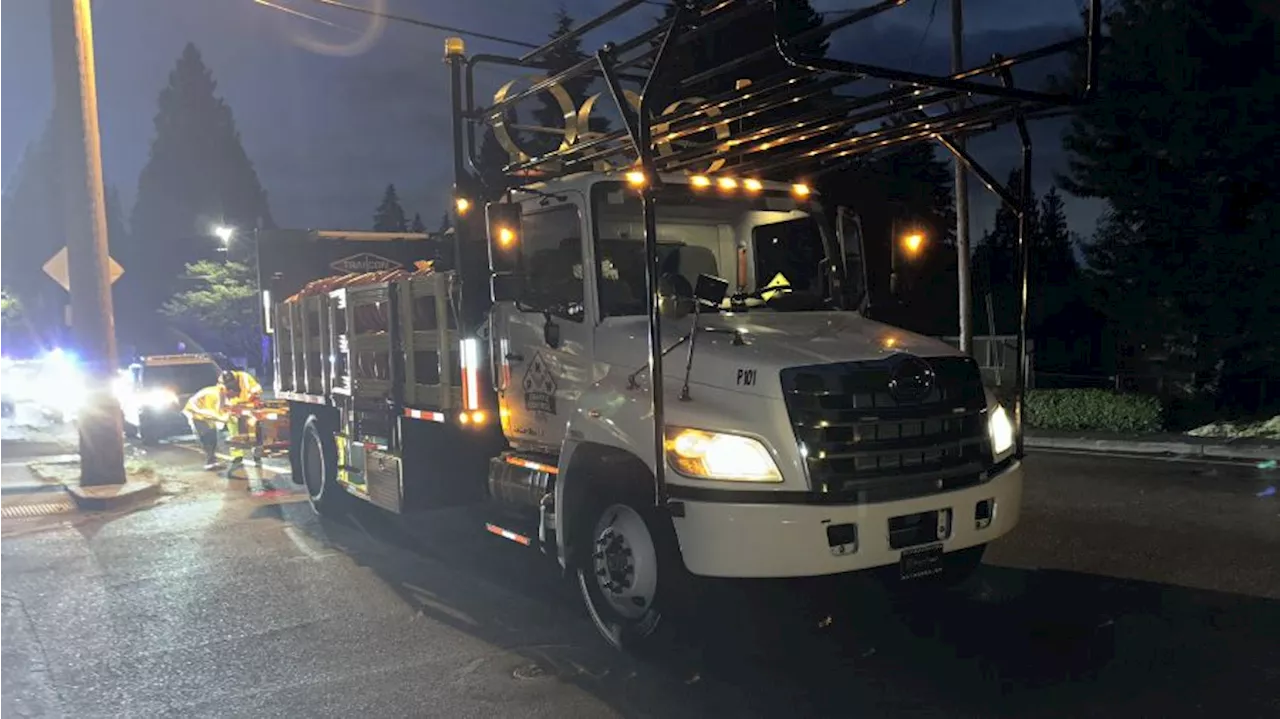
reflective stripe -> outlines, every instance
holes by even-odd
[[[549,465],[513,456],[508,456],[505,460],[508,464],[550,474],[557,474],[559,468]]]
[[[525,546],[531,546],[532,542],[530,538],[505,529],[490,523],[486,523],[486,530],[493,534]]]
[[[439,412],[413,409],[409,408],[404,408],[404,416],[414,419],[433,421],[443,423],[445,422],[445,415]]]

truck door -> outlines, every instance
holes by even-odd
[[[579,207],[569,202],[546,208],[535,202],[526,207],[519,239],[524,281],[517,300],[498,303],[494,308],[494,347],[500,367],[498,387],[503,410],[503,426],[505,434],[515,447],[556,451],[563,440],[568,421],[591,377],[592,331],[586,316],[586,281],[583,220]]]

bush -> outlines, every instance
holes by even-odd
[[[1160,400],[1153,396],[1120,393],[1096,389],[1063,389],[1059,390],[1032,390],[1027,393],[1027,424],[1029,428],[1056,430],[1090,430],[1116,432],[1156,432],[1164,428]]]

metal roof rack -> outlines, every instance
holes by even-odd
[[[650,398],[652,406],[656,503],[666,501],[663,454],[664,401],[660,312],[658,308],[656,189],[662,174],[731,165],[734,174],[819,173],[838,168],[857,156],[914,142],[938,141],[1016,211],[1019,217],[1019,312],[1018,357],[1025,355],[1032,146],[1026,120],[1066,110],[1093,97],[1096,88],[1101,37],[1101,0],[1089,0],[1085,36],[1005,57],[996,56],[983,65],[949,75],[935,75],[858,62],[803,56],[797,48],[803,42],[832,37],[836,32],[905,4],[908,0],[882,0],[786,38],[778,35],[785,0],[674,1],[671,17],[626,41],[608,44],[587,59],[513,92],[514,81],[503,86],[489,106],[476,105],[474,71],[478,66],[493,65],[547,71],[546,54],[568,42],[629,16],[648,0],[624,0],[610,10],[524,56],[477,55],[465,58],[461,39],[446,40],[446,59],[452,75],[454,167],[457,192],[471,192],[485,181],[478,158],[476,128],[489,125],[512,160],[503,169],[502,188],[485,188],[489,193],[591,170],[642,168],[647,181],[641,185],[646,261]],[[770,9],[774,17],[774,43],[676,80],[666,75],[671,49],[699,40],[735,21]],[[965,151],[959,138],[1009,122],[1016,124],[1022,149],[1021,187],[1004,187]],[[1076,93],[1051,93],[1014,87],[1012,68],[1080,48],[1085,50],[1085,83]],[[563,84],[573,79],[602,79],[625,127],[608,133],[590,132],[589,116],[598,94],[576,106]],[[517,102],[548,91],[564,111],[565,127],[557,129],[513,125],[509,114]],[[735,88],[712,97],[672,103],[657,117],[654,88],[679,92],[716,78]],[[532,156],[511,138],[511,129],[562,136],[558,147]],[[1015,399],[1016,455],[1022,457],[1025,362],[1018,362]],[[772,56],[780,58],[784,69],[769,78],[742,78],[743,68]],[[454,235],[460,257],[464,237]],[[710,131],[713,141],[694,140]]]
[[[649,173],[688,172],[714,164],[732,164],[735,173],[822,172],[843,166],[851,157],[911,142],[938,140],[951,150],[957,137],[1076,105],[1093,95],[1099,46],[1100,0],[1092,0],[1086,35],[1004,57],[952,75],[933,75],[860,62],[802,56],[795,48],[803,42],[823,38],[905,4],[908,0],[883,0],[787,38],[775,35],[775,43],[675,81],[662,77],[668,49],[693,42],[747,15],[781,11],[780,0],[726,0],[697,7],[678,3],[671,18],[626,41],[608,44],[589,58],[513,92],[514,82],[504,86],[493,104],[477,105],[473,72],[485,64],[545,72],[544,56],[565,43],[632,15],[645,0],[625,0],[612,9],[522,57],[476,55],[466,59],[462,92],[465,156],[458,159],[479,178],[476,128],[492,123],[499,140],[513,159],[503,170],[508,187],[598,169],[643,166]],[[602,79],[626,126],[604,134],[589,133],[585,122],[598,98],[588,99],[580,108],[568,103],[562,129],[512,124],[509,116],[517,103],[544,92],[569,97],[562,89],[566,81]],[[1013,87],[1011,70],[1022,64],[1086,48],[1086,85],[1074,94],[1044,92]],[[738,71],[770,56],[783,59],[785,71],[709,98],[699,98],[657,118],[647,105],[655,79],[676,92],[713,80],[735,78]],[[510,137],[513,131],[563,136],[558,148],[530,156]],[[801,111],[771,122],[766,112],[800,105]],[[910,121],[891,127],[878,126],[890,117],[907,117]],[[727,129],[755,120],[751,127],[735,135]],[[929,117],[921,110],[945,106],[946,112]],[[696,142],[708,133],[715,133],[715,141]]]

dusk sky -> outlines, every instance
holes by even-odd
[[[393,22],[371,32],[369,17],[306,0],[272,0],[339,26],[335,28],[241,0],[98,0],[94,15],[105,172],[129,209],[152,137],[156,99],[185,43],[195,42],[233,112],[245,147],[267,192],[276,222],[285,227],[367,228],[385,184],[395,182],[408,212],[420,211],[429,228],[435,226],[447,203],[450,158],[447,72],[441,62],[443,33]],[[49,115],[52,95],[47,2],[35,0],[4,3],[2,30],[3,180],[7,189],[27,145],[38,137]],[[941,1],[927,35],[924,31],[933,1],[919,0],[835,36],[831,56],[933,71],[946,70],[950,3]],[[973,0],[965,3],[969,65],[995,51],[1016,52],[1079,33],[1078,0]],[[542,42],[551,28],[555,2],[492,0],[348,0],[369,7],[381,5],[390,12],[532,42]],[[1036,129],[1036,191],[1044,191],[1063,162],[1058,140],[1062,125],[1042,122]],[[1011,127],[978,140],[973,151],[1002,179],[1017,160],[1017,143]],[[656,4],[637,13],[635,23],[588,35],[585,50],[642,30],[662,9]],[[1072,229],[1088,236],[1098,209],[1097,203],[1067,199]],[[974,182],[974,237],[990,222],[994,200]],[[606,0],[565,0],[564,6],[574,18],[586,19],[615,4]],[[364,46],[348,56],[317,52],[311,44],[348,44],[365,36]],[[847,10],[870,3],[845,0],[814,0],[819,11]],[[515,48],[468,38],[468,52],[512,52]],[[477,77],[490,88],[513,76],[491,73]]]

